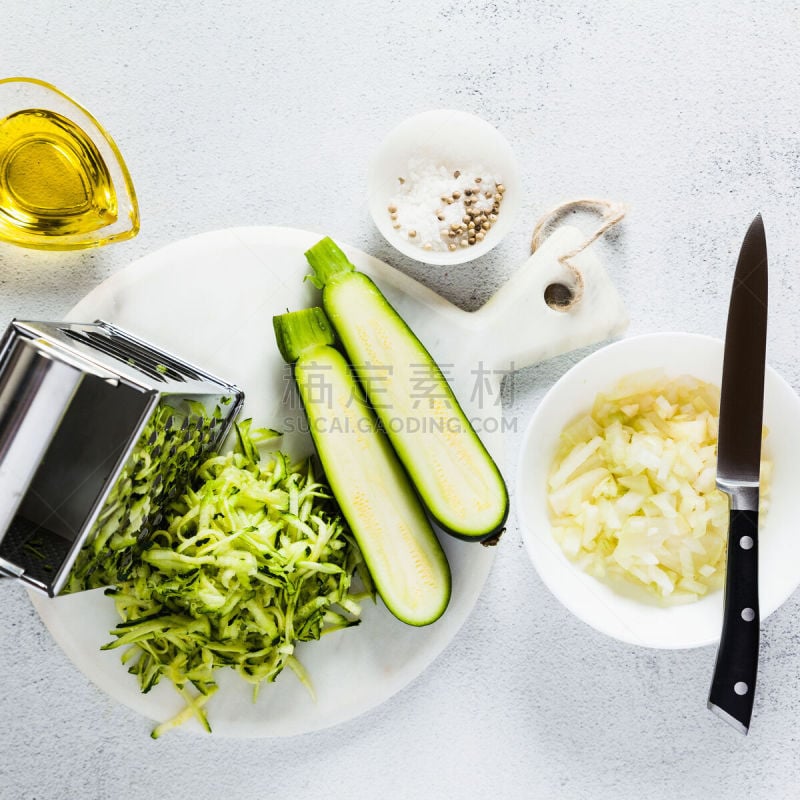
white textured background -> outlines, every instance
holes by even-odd
[[[795,3],[645,2],[337,2],[235,3],[6,0],[0,11],[0,73],[37,76],[56,84],[92,109],[116,138],[133,176],[141,204],[142,231],[135,240],[90,253],[47,255],[0,246],[0,326],[12,318],[57,318],[98,282],[144,253],[193,233],[234,225],[281,223],[314,227],[392,261],[466,308],[477,308],[524,261],[531,224],[547,206],[582,194],[629,202],[631,211],[616,235],[598,246],[631,314],[631,333],[676,329],[723,336],[731,272],[742,234],[756,210],[764,213],[771,258],[770,362],[799,389],[797,357],[800,329],[798,192],[800,188],[800,11]],[[751,735],[745,740],[704,709],[715,651],[649,652],[607,640],[570,616],[546,591],[528,563],[513,516],[484,593],[460,635],[426,673],[381,708],[335,729],[288,740],[224,741],[178,731],[153,743],[148,721],[106,699],[56,648],[18,585],[0,585],[0,797],[5,799],[326,797],[443,798],[796,798],[800,792],[800,645],[797,594],[765,623],[757,704]],[[367,156],[393,124],[416,111],[451,106],[478,113],[503,130],[523,163],[526,198],[518,228],[493,254],[467,269],[427,269],[394,256],[370,224],[364,190]],[[523,425],[549,385],[583,354],[576,353],[521,372],[506,389],[507,413]],[[513,478],[519,446],[512,436],[506,475]]]

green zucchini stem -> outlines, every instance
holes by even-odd
[[[273,326],[278,347],[282,356],[287,363],[294,363],[304,351],[312,347],[323,345],[334,345],[336,340],[334,330],[323,310],[317,306],[299,311],[291,312],[273,317]]]
[[[315,275],[308,277],[319,290],[334,276],[341,273],[356,271],[355,268],[338,245],[329,237],[325,237],[309,249],[305,255]]]

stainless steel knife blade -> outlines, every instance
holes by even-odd
[[[721,490],[733,492],[738,488],[758,483],[761,443],[768,298],[767,255],[765,234],[762,219],[759,214],[751,224],[742,245],[733,282],[726,333],[721,392],[718,444],[717,477]]]
[[[749,730],[757,674],[760,624],[758,597],[758,515],[768,297],[768,266],[765,231],[760,213],[752,222],[743,241],[733,281],[725,340],[718,438],[717,486],[730,496],[730,518],[722,632],[707,706],[745,734]]]

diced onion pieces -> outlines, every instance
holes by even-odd
[[[590,574],[626,594],[670,605],[693,602],[723,584],[728,524],[728,498],[716,488],[716,453],[719,407],[719,388],[689,376],[670,379],[656,371],[627,376],[610,394],[598,394],[590,414],[578,418],[563,430],[547,484],[553,535],[567,556]],[[761,459],[761,511],[766,510],[766,497],[771,471],[771,462]]]

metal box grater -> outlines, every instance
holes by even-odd
[[[0,340],[0,575],[15,577],[51,596],[80,588],[88,572],[124,574],[126,557],[148,541],[151,531],[159,524],[164,505],[180,491],[206,454],[221,444],[245,399],[240,389],[104,321],[87,324],[13,321]]]

